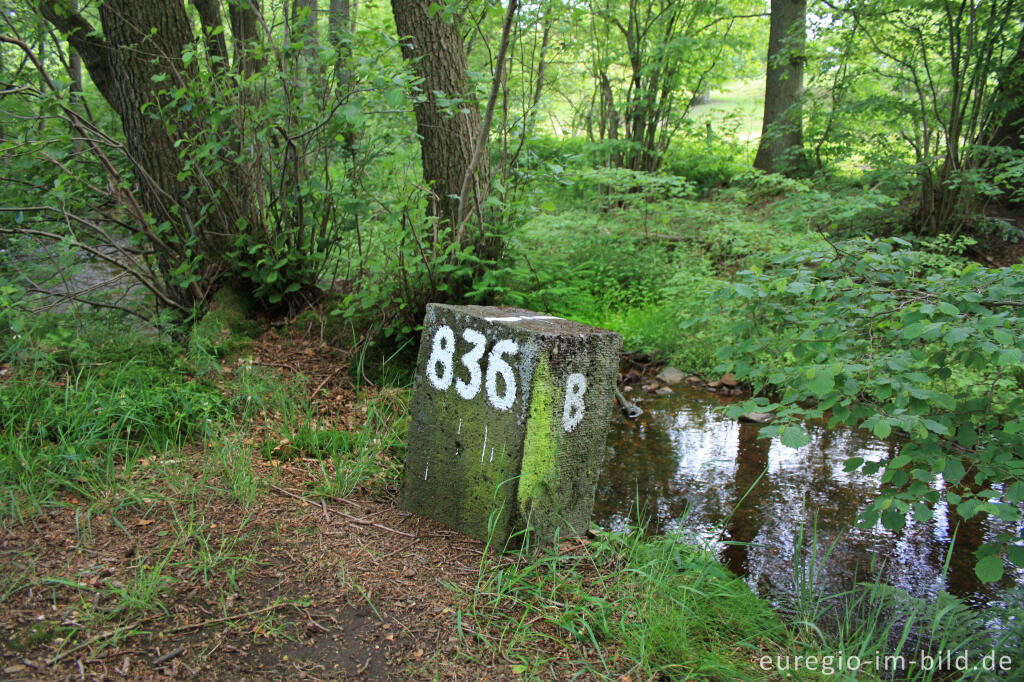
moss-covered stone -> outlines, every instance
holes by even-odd
[[[538,362],[534,372],[529,414],[523,448],[523,454],[517,498],[519,515],[529,520],[535,507],[550,508],[554,500],[557,446],[552,409],[552,398],[553,390],[549,364],[543,356]]]
[[[400,502],[401,506],[500,547],[520,542],[528,528],[542,543],[560,535],[585,532],[589,523],[611,407],[621,338],[615,333],[524,310],[502,308],[430,304],[427,312],[414,382],[404,478]]]

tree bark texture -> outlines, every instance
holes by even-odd
[[[426,97],[413,106],[420,140],[424,178],[431,187],[429,214],[437,219],[442,231],[455,229],[458,225],[460,192],[472,159],[475,144],[482,128],[482,119],[468,78],[466,58],[460,32],[454,22],[446,21],[440,12],[429,15],[430,0],[392,0],[392,7],[398,33],[402,38],[402,56],[412,64],[416,73],[422,80],[420,87]],[[478,162],[467,197],[472,206],[479,205],[486,197],[490,170],[486,154]],[[445,107],[437,101],[439,96],[459,103]]]
[[[259,14],[260,10],[258,0],[228,0],[228,12],[233,44],[233,65],[236,72],[247,78],[259,71],[264,65],[264,59],[257,55],[253,54],[252,45],[260,41],[262,34]]]
[[[764,171],[790,173],[798,171],[804,166],[802,122],[803,71],[806,36],[806,0],[771,0],[771,7],[764,112],[762,134],[753,167]]]
[[[68,0],[50,0],[39,4],[42,15],[67,36],[70,43],[80,56],[100,92],[120,118],[125,139],[125,148],[133,166],[141,207],[154,219],[156,226],[167,225],[158,254],[161,269],[166,275],[195,254],[204,254],[197,271],[203,281],[212,282],[225,267],[219,256],[231,248],[230,237],[238,233],[239,218],[251,219],[252,211],[224,178],[200,176],[202,170],[188,169],[175,144],[175,139],[202,130],[206,123],[173,108],[164,92],[187,84],[198,75],[195,61],[186,67],[182,58],[183,49],[195,40],[183,0],[105,0],[98,8],[103,33],[97,32]],[[177,128],[172,138],[165,115],[157,113],[160,106],[169,106]],[[184,305],[202,293],[182,290]],[[214,44],[214,55],[221,48]]]

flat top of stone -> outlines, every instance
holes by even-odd
[[[529,331],[542,334],[563,335],[585,334],[590,335],[612,335],[619,336],[617,332],[607,330],[564,319],[556,316],[518,308],[501,306],[484,306],[468,305],[462,306],[434,303],[429,303],[428,307],[447,310],[464,314],[490,322],[506,324]]]

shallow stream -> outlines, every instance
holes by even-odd
[[[770,598],[793,593],[796,567],[818,557],[812,576],[825,595],[849,588],[854,581],[873,580],[880,572],[885,581],[924,598],[943,588],[943,566],[955,530],[955,542],[945,584],[948,591],[978,606],[1000,600],[1000,591],[1024,580],[1024,572],[1009,565],[1002,582],[985,586],[974,576],[974,550],[1005,529],[1021,531],[993,518],[959,522],[953,510],[940,500],[931,522],[917,522],[910,515],[902,532],[889,532],[880,525],[869,529],[855,528],[856,517],[877,491],[881,474],[870,476],[844,470],[844,461],[852,456],[883,460],[896,456],[897,444],[878,440],[865,431],[842,428],[827,429],[822,421],[804,423],[812,442],[797,450],[757,436],[761,425],[731,421],[715,408],[736,400],[684,384],[669,395],[648,397],[639,403],[645,414],[631,421],[616,411],[609,437],[609,458],[598,486],[594,519],[599,526],[619,530],[637,523],[637,506],[643,509],[653,532],[680,530],[708,543],[731,569],[745,577],[758,592]]]

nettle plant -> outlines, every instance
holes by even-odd
[[[720,351],[721,368],[752,385],[755,397],[728,410],[733,417],[751,410],[776,412],[777,421],[761,430],[762,436],[780,436],[784,444],[798,448],[809,441],[798,419],[828,417],[829,428],[841,424],[866,428],[879,438],[900,437],[899,454],[888,461],[852,457],[845,468],[871,474],[882,471],[880,492],[860,516],[858,524],[869,527],[878,523],[895,532],[903,528],[910,513],[916,521],[929,521],[942,495],[964,520],[987,513],[1009,522],[1020,522],[1024,488],[1024,367],[1021,362],[1024,351],[1024,264],[995,270],[957,262],[933,252],[918,250],[904,240],[851,240],[821,251],[790,254],[775,258],[765,268],[740,272],[737,281],[717,292],[716,299],[733,310],[735,341]],[[976,574],[988,583],[1003,577],[1003,557],[1024,568],[1024,545],[1008,531],[977,550]]]

